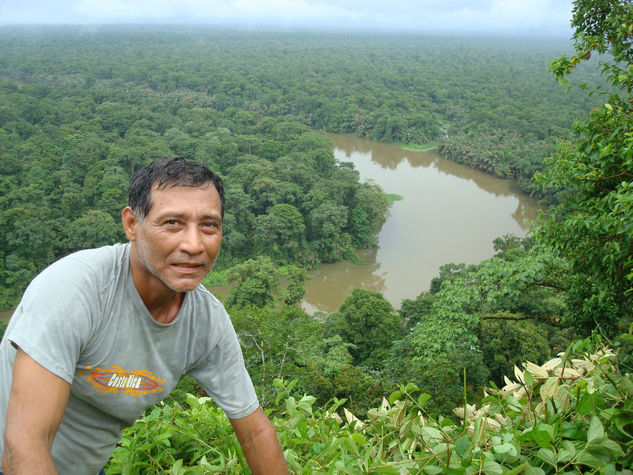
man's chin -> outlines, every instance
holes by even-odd
[[[196,279],[179,279],[176,281],[166,282],[167,286],[172,290],[176,292],[187,292],[191,291],[195,289],[201,284],[202,278]]]
[[[210,270],[200,268],[198,273],[184,274],[176,272],[166,272],[162,274],[161,279],[164,284],[172,290],[176,292],[188,292],[197,288],[205,277],[209,274]]]

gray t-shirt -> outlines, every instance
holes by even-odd
[[[192,375],[231,419],[250,415],[259,405],[251,380],[247,373],[237,338],[227,313],[221,303],[201,286],[186,295],[178,315],[171,324],[160,324],[152,318],[133,284],[129,264],[129,243],[77,252],[53,264],[32,281],[11,319],[0,347],[0,434],[3,434],[16,344],[42,366],[71,384],[69,400],[62,422],[53,444],[53,458],[60,474],[96,474],[106,463],[119,439],[123,428],[133,424],[145,409],[166,397],[184,373]],[[0,455],[4,448],[0,436]]]

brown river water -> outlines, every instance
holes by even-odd
[[[302,305],[310,314],[316,311],[335,312],[354,288],[362,288],[380,292],[398,309],[403,299],[414,299],[422,292],[428,290],[431,280],[438,275],[440,266],[449,263],[478,263],[494,255],[493,240],[505,234],[525,235],[539,208],[537,201],[522,192],[514,181],[498,179],[486,174],[444,159],[433,151],[423,152],[408,151],[396,146],[340,135],[330,135],[335,147],[334,154],[339,161],[353,162],[363,181],[370,180],[381,186],[385,192],[401,195],[404,199],[393,204],[390,213],[379,234],[377,247],[359,252],[367,265],[357,265],[347,262],[323,265],[312,273],[313,279],[306,283],[306,295]]]
[[[449,263],[477,263],[494,255],[493,240],[505,234],[525,235],[539,208],[536,201],[520,191],[515,182],[500,179],[444,159],[433,151],[423,152],[408,151],[396,146],[340,135],[330,135],[335,147],[334,154],[339,161],[353,162],[363,181],[370,180],[381,186],[385,192],[401,195],[404,199],[394,203],[378,237],[376,248],[360,251],[359,255],[366,261],[366,265],[357,265],[346,261],[334,264],[326,264],[311,273],[313,278],[306,282],[306,295],[302,306],[308,313],[336,311],[356,287],[380,292],[398,309],[403,299],[414,299],[422,292],[428,290],[431,280],[438,275],[440,266]],[[12,312],[0,312],[0,320],[8,320]],[[211,289],[219,294],[226,294],[227,288]]]
[[[8,322],[13,312],[12,310],[8,311],[0,311],[0,322]]]

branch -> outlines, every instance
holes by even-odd
[[[533,319],[538,320],[542,317],[534,316],[518,316],[498,314],[492,314],[488,315],[480,315],[478,316],[480,320],[513,320],[515,321]]]
[[[278,376],[276,377],[280,378],[282,377],[282,373],[290,343],[286,341],[282,359],[280,364],[279,367]]]
[[[531,284],[537,286],[549,288],[556,290],[563,291],[563,292],[568,290],[568,287],[564,286],[561,284],[557,284],[552,282],[542,281],[535,281]]]
[[[264,392],[265,388],[266,368],[265,351],[263,347],[260,343],[257,337],[253,334],[247,331],[243,331],[242,334],[250,338],[250,339],[255,346],[259,352],[261,357],[262,371],[260,387],[260,399],[262,406],[265,406],[265,394]]]
[[[604,177],[592,178],[588,177],[583,180],[585,181],[594,182],[598,182],[611,179],[613,178],[626,177],[632,178],[633,174],[631,174],[625,171],[622,172],[614,175]]]

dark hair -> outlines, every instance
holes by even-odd
[[[164,189],[169,186],[179,186],[200,187],[211,182],[219,193],[221,204],[221,216],[224,217],[224,207],[225,207],[223,182],[217,174],[205,166],[181,157],[176,158],[163,158],[139,169],[132,178],[130,183],[128,204],[134,212],[137,219],[142,222],[149,212],[152,206],[151,196],[150,192],[155,185],[157,189]]]

